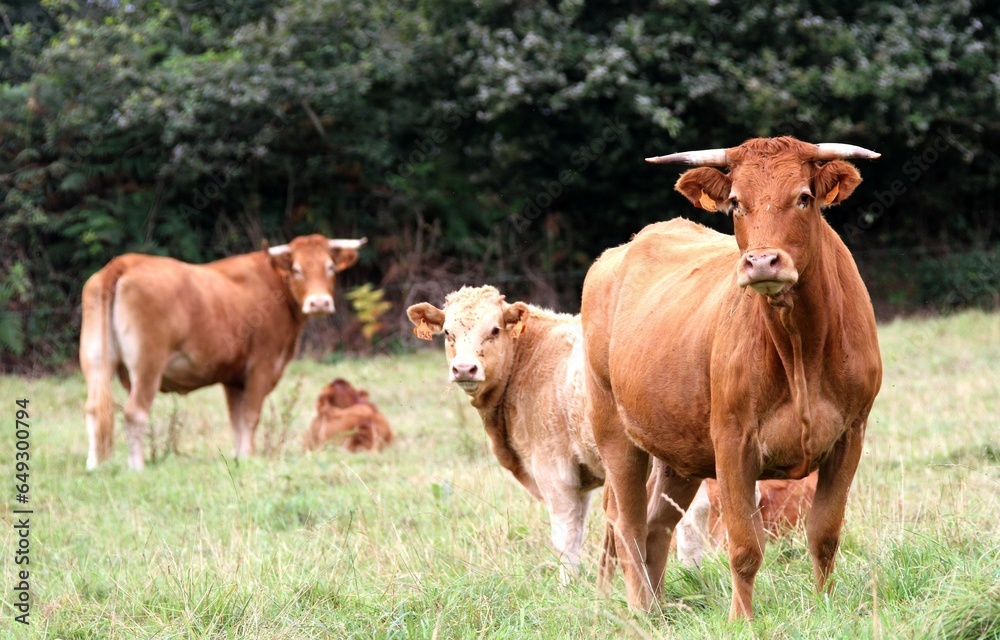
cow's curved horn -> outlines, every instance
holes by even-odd
[[[367,243],[367,238],[365,237],[360,239],[328,239],[329,248],[334,249],[357,249]]]
[[[816,145],[817,149],[816,159],[825,161],[839,159],[850,159],[854,158],[863,159],[875,159],[879,158],[881,154],[858,146],[840,143],[820,143]]]
[[[289,254],[291,253],[291,249],[289,245],[286,244],[268,248],[267,251],[270,256],[277,256]]]
[[[646,162],[657,164],[681,164],[711,166],[728,166],[728,159],[726,153],[726,149],[721,148],[719,149],[712,149],[682,152],[656,157],[646,158]]]

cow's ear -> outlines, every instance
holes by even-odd
[[[352,249],[335,248],[330,250],[331,257],[337,271],[342,271],[354,265],[359,260],[359,251]]]
[[[267,249],[267,252],[270,257],[272,266],[277,269],[285,271],[291,271],[293,263],[292,256],[292,251],[289,245],[285,244]]]
[[[526,330],[526,324],[529,314],[529,310],[526,304],[522,302],[516,302],[510,305],[505,304],[503,313],[504,317],[505,327],[510,332],[512,337],[516,339]]]
[[[814,178],[813,190],[821,204],[821,208],[838,204],[850,196],[858,185],[863,181],[855,165],[844,161],[837,160],[828,162],[819,168]]]
[[[436,307],[429,303],[418,303],[407,308],[407,315],[411,322],[415,325],[414,332],[417,337],[423,340],[431,340],[434,335],[442,332],[445,315],[444,311]]]
[[[731,181],[728,175],[724,174],[717,169],[709,167],[702,167],[689,170],[682,174],[675,185],[675,189],[689,199],[696,207],[711,211],[717,210],[719,203],[729,198],[731,187]]]

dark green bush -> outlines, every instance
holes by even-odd
[[[940,311],[950,311],[972,307],[988,309],[1000,309],[1000,250],[954,254],[936,258],[927,258],[919,262],[916,271],[916,278],[919,294],[919,304]]]
[[[1000,2],[779,0],[763,4],[740,0],[657,2],[453,2],[446,0],[151,2],[28,1],[0,4],[0,368],[48,366],[73,355],[80,291],[85,278],[116,254],[139,250],[200,262],[311,232],[373,238],[358,267],[345,274],[345,287],[373,281],[399,311],[416,296],[440,298],[453,284],[493,282],[515,297],[575,311],[582,274],[601,250],[625,241],[647,223],[683,215],[724,230],[729,220],[694,209],[672,189],[680,169],[645,165],[642,158],[683,149],[733,146],[750,137],[790,134],[811,141],[837,141],[863,145],[883,153],[880,161],[859,163],[865,181],[847,203],[824,214],[856,252],[885,247],[994,247],[1000,237],[995,195],[1000,191],[1000,95],[993,81],[1000,52]],[[945,308],[989,302],[989,290],[967,275],[930,280],[926,301]],[[913,284],[872,294],[877,299],[899,299]],[[405,320],[393,324],[387,316],[384,339],[407,331]]]

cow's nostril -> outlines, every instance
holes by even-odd
[[[474,375],[476,374],[478,369],[477,365],[472,365],[468,370],[469,374]]]
[[[770,259],[769,264],[771,267],[775,267],[780,261],[779,255],[777,254],[773,254]]]

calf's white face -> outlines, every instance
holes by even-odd
[[[513,360],[515,341],[524,330],[528,312],[527,306],[520,302],[508,304],[494,287],[464,288],[447,295],[444,309],[439,309],[428,303],[413,305],[407,311],[408,316],[416,327],[414,331],[421,339],[431,340],[435,334],[444,334],[449,381],[454,382],[472,397],[480,396],[497,387],[504,379]]]

